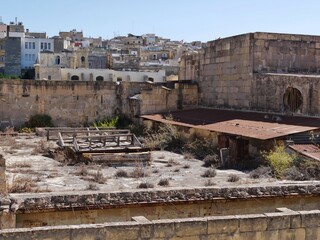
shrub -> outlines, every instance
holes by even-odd
[[[210,177],[215,177],[216,175],[216,170],[214,169],[208,169],[200,176],[210,178],[208,177],[212,178]]]
[[[230,182],[236,182],[240,180],[240,177],[238,175],[234,174],[230,174],[228,177],[227,181]]]
[[[98,190],[100,189],[96,184],[92,183],[91,183],[87,186],[86,190],[95,190],[93,191]]]
[[[177,127],[172,125],[173,124],[161,124],[156,132],[149,132],[148,135],[145,140],[146,146],[153,149],[162,149],[181,153],[183,147],[186,142],[186,138],[181,134],[181,131],[178,131]]]
[[[100,170],[96,171],[92,176],[93,176],[93,181],[98,183],[101,184],[105,183],[106,179],[103,175],[101,171]]]
[[[117,127],[118,121],[119,121],[119,117],[117,116],[113,117],[106,117],[100,120],[98,120],[94,122],[93,123],[93,127],[99,127],[97,128],[101,127],[104,128],[113,127]]]
[[[32,133],[33,131],[33,129],[28,127],[21,127],[23,128],[19,129],[19,133]]]
[[[184,159],[186,160],[190,160],[194,159],[194,157],[192,153],[188,152],[184,152],[183,155]]]
[[[147,177],[148,175],[145,171],[143,167],[141,166],[136,166],[134,170],[128,175],[133,178]]]
[[[194,157],[194,158],[201,159],[205,158],[208,155],[216,155],[215,151],[216,147],[215,143],[212,141],[207,139],[203,139],[195,135],[193,136],[192,136],[190,140],[186,143],[184,147],[184,151],[191,153]]]
[[[206,156],[205,157],[203,160],[203,165],[201,166],[206,167],[212,167],[217,166],[217,165],[219,161],[218,156],[215,154],[211,154]]]
[[[185,169],[189,169],[190,167],[190,165],[188,164],[186,164],[182,167]]]
[[[251,171],[249,175],[250,178],[256,179],[264,177],[266,177],[266,178],[271,176],[271,171],[272,171],[270,167],[266,166],[261,166]]]
[[[45,127],[51,127],[55,126],[53,125],[51,116],[44,114],[38,114],[31,116],[29,120],[24,124],[23,128],[28,128]]]
[[[152,188],[155,186],[153,184],[144,182],[145,183],[141,183],[136,187],[139,188]]]
[[[270,166],[273,172],[276,177],[282,177],[286,169],[290,168],[293,164],[296,157],[286,152],[284,146],[280,145],[278,145],[273,148],[275,149],[263,153],[263,157],[266,159]]]
[[[169,186],[169,179],[160,179],[158,183],[159,186]]]
[[[308,174],[306,175],[301,172],[296,166],[293,166],[285,170],[284,175],[285,179],[297,181],[299,181],[307,180],[311,177]]]
[[[212,186],[217,184],[215,183],[210,179],[209,179],[205,181],[204,185],[207,186]]]
[[[116,177],[121,178],[119,177],[127,178],[129,176],[127,172],[124,170],[118,170],[115,174]]]

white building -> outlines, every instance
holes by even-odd
[[[44,51],[47,52],[53,52],[54,50],[54,41],[53,39],[41,38],[31,38],[27,37],[25,38],[21,38],[21,67],[22,69],[33,68],[36,61],[39,53]]]

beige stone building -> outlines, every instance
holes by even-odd
[[[182,57],[181,63],[180,79],[191,79],[199,81],[200,93],[200,104],[204,106],[244,110],[249,110],[280,113],[285,114],[320,115],[320,97],[319,93],[320,81],[320,36],[299,35],[255,32],[226,38],[208,42],[206,47],[198,54],[186,55]]]

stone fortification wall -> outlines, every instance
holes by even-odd
[[[201,105],[210,106],[241,109],[250,107],[251,84],[253,64],[252,59],[252,47],[251,34],[247,34],[208,42],[200,59],[200,76],[199,81]]]
[[[40,227],[25,229],[13,229],[0,231],[0,236],[2,240],[11,239],[45,239],[50,240],[57,239],[72,240],[95,239],[108,239],[117,240],[130,239],[134,240],[139,239],[200,239],[237,239],[241,240],[254,239],[288,239],[311,240],[318,239],[320,228],[320,210],[296,212],[282,207],[275,212],[260,214],[221,216],[198,218],[191,218],[150,221],[142,216],[133,217],[131,222],[123,222],[99,224],[92,224],[73,226]]]
[[[183,87],[179,87],[171,89],[163,88],[161,84],[123,82],[119,84],[112,82],[58,81],[24,80],[6,80],[2,79],[0,82],[0,112],[1,120],[11,120],[15,126],[19,126],[29,119],[30,116],[36,114],[47,114],[51,116],[56,126],[66,126],[83,125],[103,117],[121,113],[131,116],[136,116],[140,114],[170,111],[176,110],[180,106],[189,106],[193,104],[197,105],[198,95],[198,89],[196,84],[187,84]]]

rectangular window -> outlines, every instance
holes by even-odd
[[[41,49],[43,49],[43,43],[41,43]]]
[[[28,49],[28,42],[25,42],[25,49]]]
[[[48,43],[48,49],[51,50],[51,43]]]
[[[28,54],[28,60],[31,61],[31,54]]]
[[[31,43],[33,44],[33,49],[35,49],[35,42]]]
[[[32,54],[32,61],[35,62],[35,54]]]
[[[25,61],[29,60],[28,59],[28,54],[25,54]]]
[[[29,49],[32,49],[32,42],[29,42]]]
[[[47,50],[47,43],[44,43],[44,49]]]

